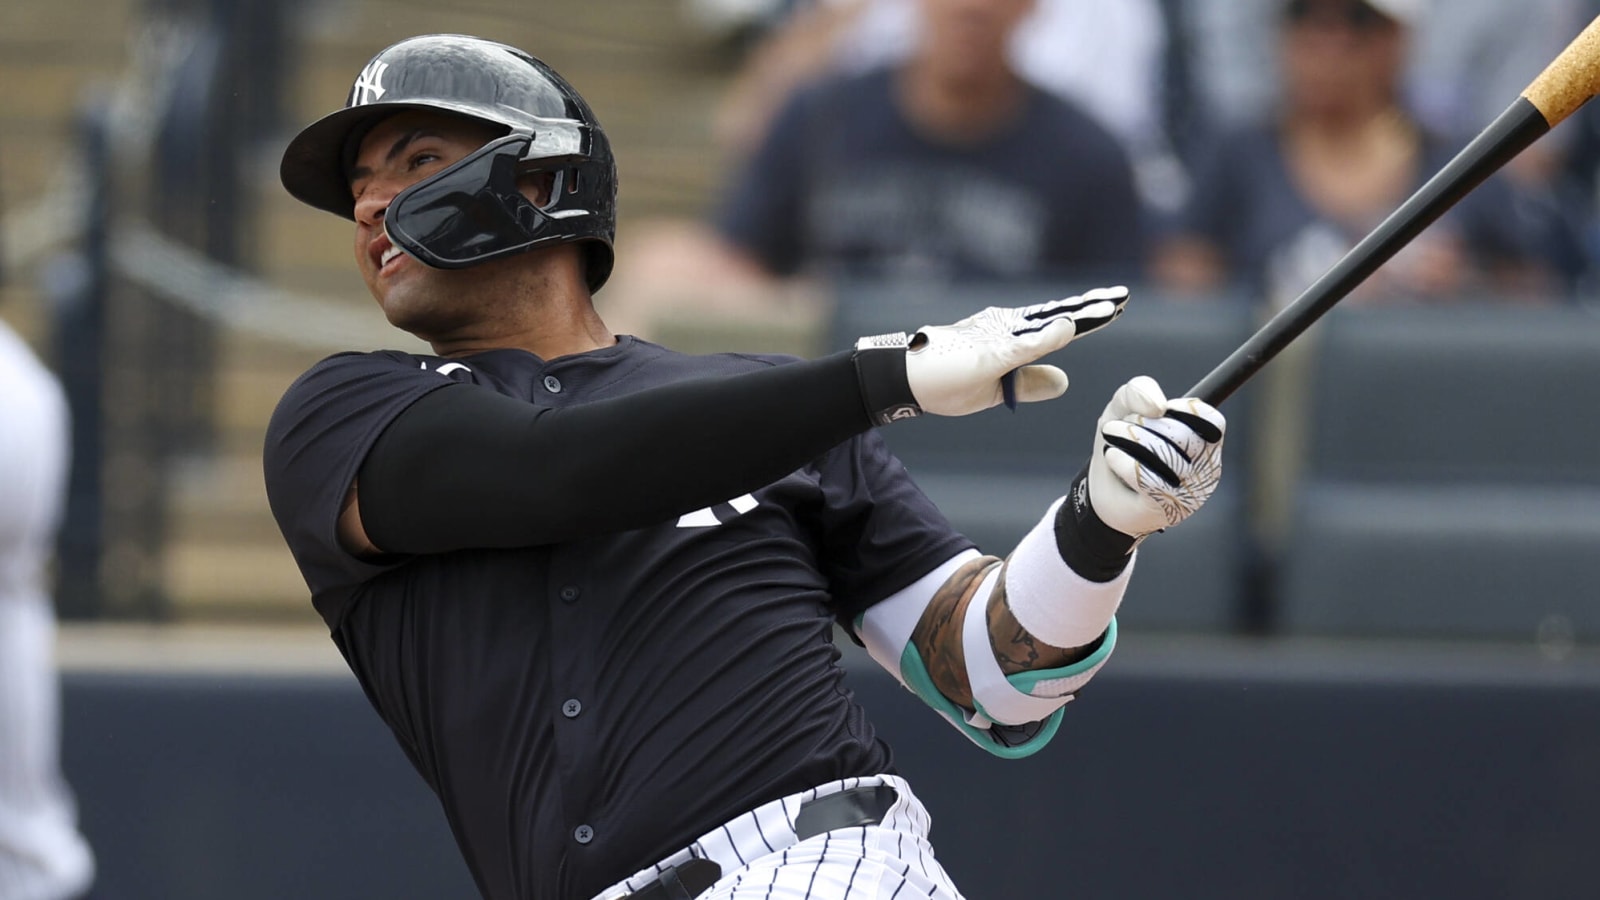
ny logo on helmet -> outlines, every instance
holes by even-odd
[[[380,99],[386,91],[381,82],[389,63],[373,60],[361,72],[352,89],[350,106],[364,105]]]

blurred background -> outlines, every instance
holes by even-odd
[[[577,85],[610,133],[621,171],[617,274],[596,301],[611,327],[684,349],[825,354],[872,335],[1126,282],[1136,297],[1121,323],[1060,356],[1074,386],[1050,408],[897,424],[884,435],[949,517],[990,552],[1005,554],[1082,464],[1100,407],[1127,377],[1152,373],[1174,396],[1199,379],[1342,254],[1507,104],[1600,9],[1588,0],[1441,3],[1416,0],[1041,0],[1014,30],[997,11],[1017,0],[469,0],[448,6],[409,0],[9,0],[0,9],[0,315],[60,379],[72,412],[71,471],[51,568],[61,686],[61,761],[98,868],[97,900],[220,897],[472,897],[441,817],[338,659],[268,512],[259,461],[266,420],[292,378],[330,352],[421,345],[385,325],[352,265],[349,223],[297,204],[277,184],[281,148],[302,125],[338,107],[367,58],[398,38],[440,30],[488,36],[535,52]],[[970,896],[1125,897],[1590,897],[1600,752],[1600,116],[1586,108],[1472,196],[1229,401],[1228,475],[1218,496],[1188,524],[1146,542],[1123,612],[1120,657],[1076,705],[1056,747],[1015,765],[983,759],[846,647],[857,689],[935,814],[934,842]],[[997,28],[1009,67],[1050,98],[1050,116],[1017,127],[1005,101],[972,112],[873,87],[884,70],[907,84],[987,84],[982,49]],[[904,120],[890,151],[850,138]]]

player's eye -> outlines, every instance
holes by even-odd
[[[431,163],[439,161],[442,157],[438,154],[431,151],[423,150],[412,154],[408,159],[408,169],[413,170],[420,168]]]

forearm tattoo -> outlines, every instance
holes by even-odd
[[[936,592],[913,632],[912,639],[935,686],[949,700],[968,710],[974,709],[964,652],[963,631],[966,612],[979,587],[992,570],[1005,564],[995,557],[980,557],[963,566]],[[987,603],[986,613],[991,647],[1003,673],[1009,675],[1027,671],[1065,667],[1086,657],[1095,647],[1058,648],[1037,639],[1020,625],[1012,613],[1006,598],[1003,568],[991,595],[978,601]]]
[[[1093,647],[1075,648],[1059,648],[1039,640],[1020,625],[1012,613],[1006,593],[1003,569],[987,606],[990,642],[1003,673],[1009,675],[1032,670],[1061,668],[1085,658]]]
[[[982,581],[991,570],[1003,564],[995,557],[980,557],[963,566],[936,592],[913,632],[912,639],[936,688],[947,698],[963,708],[973,709],[973,701],[966,669],[962,635],[966,611]]]

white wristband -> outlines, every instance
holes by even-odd
[[[1008,559],[1005,569],[1005,585],[1007,601],[1017,622],[1038,640],[1055,647],[1067,649],[1085,646],[1094,642],[1106,631],[1123,597],[1136,560],[1136,555],[1116,578],[1104,583],[1091,581],[1074,572],[1061,557],[1056,541],[1054,528],[1058,510],[1065,498],[1060,498],[1050,506],[1041,520],[1019,543]]]

